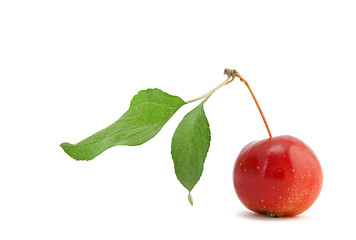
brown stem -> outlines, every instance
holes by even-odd
[[[255,96],[250,86],[246,80],[235,70],[227,69],[225,69],[225,74],[229,75],[233,77],[238,77],[241,81],[245,83],[245,84],[249,90],[255,102],[263,120],[267,129],[270,139],[272,138],[272,135],[266,120],[264,115]]]

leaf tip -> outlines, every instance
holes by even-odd
[[[73,144],[66,142],[64,142],[60,144],[60,146],[64,151],[67,154],[72,158],[77,161],[90,160],[92,160],[82,156],[75,151],[75,144]]]
[[[64,142],[59,145],[66,153],[66,151],[71,144],[67,142]]]
[[[188,200],[191,206],[193,206],[193,199],[191,193],[189,192],[188,196]]]
[[[60,144],[60,146],[63,150],[64,152],[68,154],[68,155],[72,157],[71,154],[71,152],[72,144],[71,144],[67,142],[64,142]]]

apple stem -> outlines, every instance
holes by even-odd
[[[236,70],[226,69],[225,70],[225,74],[229,75],[227,76],[238,77],[241,81],[242,83],[243,81],[249,90],[255,102],[263,120],[268,132],[270,140],[272,137],[272,135],[268,125],[266,119],[258,102],[249,84]],[[232,78],[231,82],[233,80]]]

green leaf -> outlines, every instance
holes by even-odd
[[[173,96],[155,88],[140,91],[131,101],[129,109],[121,118],[106,128],[81,141],[76,144],[72,144],[65,142],[60,145],[68,155],[77,160],[91,160],[106,150],[117,145],[125,145],[134,146],[142,144],[154,137],[179,108],[186,103],[178,96]]]
[[[187,114],[179,124],[172,138],[171,152],[174,163],[175,172],[178,179],[185,188],[190,192],[201,177],[203,170],[203,166],[209,149],[211,137],[208,120],[206,118],[203,106],[204,102],[203,102]]]

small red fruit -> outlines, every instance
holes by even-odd
[[[309,208],[316,200],[321,190],[323,178],[321,167],[319,162],[316,156],[310,148],[302,141],[292,136],[279,136],[268,139],[252,142],[243,148],[238,157],[235,164],[233,174],[234,186],[237,194],[242,203],[249,209],[255,212],[267,214],[269,216],[292,216],[300,214]]]
[[[249,209],[258,213],[264,213],[271,217],[290,216],[297,215],[307,210],[316,200],[322,188],[323,176],[320,164],[314,152],[303,141],[291,136],[283,136],[273,137],[263,113],[253,92],[249,84],[236,70],[226,69],[225,74],[233,77],[238,77],[248,88],[254,100],[264,122],[269,135],[269,139],[252,142],[245,146],[241,151],[235,163],[233,174],[233,180],[236,193],[243,204]]]

